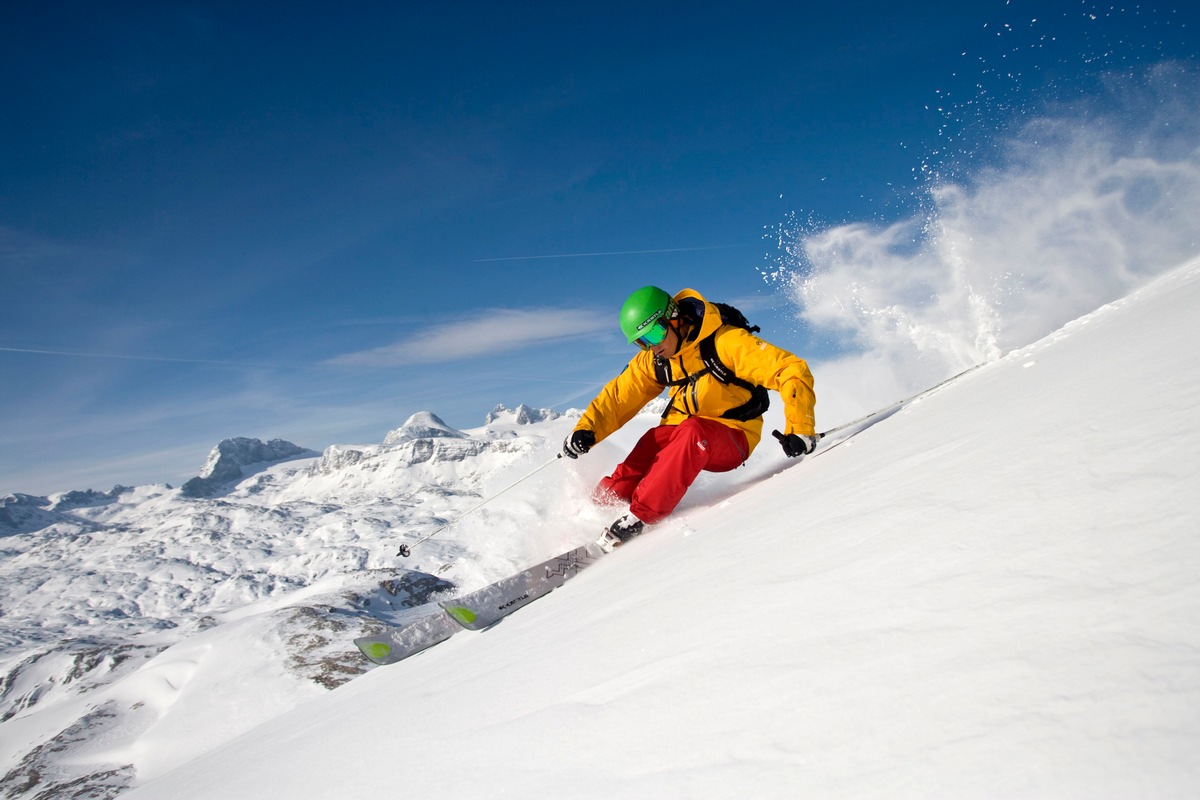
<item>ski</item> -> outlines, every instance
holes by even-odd
[[[595,562],[605,552],[597,545],[594,543],[578,547],[533,566],[513,576],[500,580],[472,593],[441,602],[442,609],[465,629],[481,630],[494,624],[504,617],[543,596],[564,583],[581,569]]]
[[[395,663],[435,645],[447,639],[462,628],[444,614],[439,607],[435,611],[409,623],[389,628],[379,634],[355,639],[354,643],[366,658],[377,664],[383,665]]]
[[[566,552],[531,567],[517,574],[488,585],[476,591],[437,603],[433,611],[407,623],[386,629],[378,634],[355,639],[354,643],[366,658],[379,665],[392,664],[416,654],[445,640],[460,630],[481,630],[494,624],[504,617],[552,591],[607,552],[594,542]]]

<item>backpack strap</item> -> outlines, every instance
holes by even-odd
[[[689,387],[694,394],[696,384],[699,378],[709,373],[707,366],[695,373],[677,378],[673,378],[670,360],[655,356],[654,361],[656,380],[665,387],[674,387],[666,407],[661,416],[664,421],[675,407],[676,398],[683,394],[684,402],[683,413],[687,414],[687,392]],[[698,405],[694,396],[693,405]]]
[[[667,406],[662,415],[664,420],[674,407],[674,401],[681,391],[686,392],[689,386],[694,393],[696,383],[700,377],[710,374],[722,384],[738,386],[750,392],[751,396],[745,403],[727,410],[721,414],[722,418],[745,422],[763,415],[769,407],[769,394],[766,388],[737,377],[731,369],[722,361],[717,353],[715,342],[716,332],[699,341],[700,355],[705,367],[695,373],[677,378],[673,378],[669,360],[655,356],[654,363],[656,380],[664,386],[675,387]]]
[[[716,349],[714,333],[699,342],[701,357],[706,366],[706,370],[722,383],[735,385],[750,392],[751,396],[748,401],[723,413],[721,417],[744,422],[763,415],[769,407],[769,394],[766,388],[737,377],[729,367],[720,359]]]

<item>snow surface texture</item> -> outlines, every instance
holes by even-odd
[[[1200,786],[1200,502],[1193,491],[1200,478],[1200,370],[1191,354],[1200,331],[1200,261],[942,388],[822,456],[796,464],[766,448],[733,475],[703,476],[676,515],[550,595],[482,633],[465,633],[397,665],[369,670],[349,652],[351,638],[382,620],[403,619],[404,576],[393,550],[552,459],[573,420],[509,412],[460,437],[428,414],[412,421],[427,436],[388,435],[393,444],[342,448],[259,472],[219,499],[186,501],[160,487],[141,487],[72,512],[86,522],[4,539],[5,672],[2,752],[6,797],[69,796],[80,787],[135,798],[384,796],[519,797],[568,786],[571,797],[1194,797]],[[416,549],[407,566],[469,590],[590,538],[609,515],[583,501],[587,490],[654,417],[581,459],[543,470]]]

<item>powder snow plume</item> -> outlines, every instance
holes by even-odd
[[[847,354],[822,369],[835,386],[852,381],[880,396],[911,391],[976,363],[992,361],[1057,329],[1065,323],[1124,295],[1200,253],[1200,75],[1193,66],[1162,62],[1136,75],[1105,76],[1094,94],[1053,105],[1012,125],[994,145],[995,161],[964,178],[961,164],[927,165],[917,213],[890,224],[854,223],[823,227],[791,218],[778,229],[779,260],[765,277],[782,284],[807,327],[832,339]]]

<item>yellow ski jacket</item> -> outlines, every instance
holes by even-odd
[[[684,289],[674,297],[676,303],[689,298],[701,301],[705,310],[700,331],[669,360],[669,373],[674,379],[694,375],[706,369],[700,354],[699,341],[714,333],[717,356],[741,380],[778,392],[784,403],[786,425],[785,434],[815,435],[815,398],[812,373],[804,360],[761,339],[743,329],[722,323],[719,310],[692,289]],[[608,383],[586,409],[575,429],[593,431],[598,443],[625,425],[647,404],[663,392],[664,385],[657,379],[653,352],[640,349],[622,373]],[[708,418],[744,432],[748,443],[747,458],[761,440],[763,421],[761,416],[745,421],[722,418],[723,413],[748,401],[751,392],[732,384],[724,384],[705,371],[693,384],[671,388],[669,407],[660,424],[678,425],[692,415]]]

